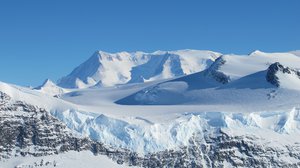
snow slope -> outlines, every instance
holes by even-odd
[[[41,93],[40,91],[30,89],[30,88],[18,86],[12,84],[8,84],[3,82],[0,82],[0,91],[5,93],[17,101],[23,101],[33,105],[35,105],[41,108],[43,108],[49,111],[63,111],[69,109],[77,109],[76,105],[73,104],[57,98],[52,97],[50,94]]]
[[[84,88],[96,85],[99,86],[114,86],[120,84],[131,83],[135,83],[170,78],[187,74],[190,74],[204,69],[212,63],[221,54],[209,51],[187,50],[179,50],[177,51],[157,51],[153,53],[136,52],[130,53],[126,52],[114,53],[109,53],[101,51],[95,52],[91,58],[76,68],[68,75],[59,80],[58,85],[65,88]]]
[[[290,53],[265,53],[257,50],[248,55],[243,56],[237,55],[226,55],[222,56],[222,60],[226,61],[225,62],[224,65],[220,65],[219,71],[229,76],[231,80],[234,80],[244,76],[252,74],[256,72],[266,70],[272,63],[279,62],[284,65],[293,68],[300,68],[300,63],[299,65],[300,58]]]
[[[70,91],[67,89],[65,89],[58,86],[52,81],[50,79],[46,79],[43,84],[35,88],[34,89],[46,94],[48,94],[52,96],[59,96],[65,93],[67,93]]]
[[[291,104],[297,103],[299,96],[299,86],[300,78],[296,70],[300,68],[300,58],[292,54],[279,54],[281,53],[269,54],[256,51],[247,56],[224,55],[220,57],[207,69],[201,72],[157,84],[149,87],[134,94],[117,101],[118,104],[137,105],[141,105],[146,104],[151,105],[174,104],[188,104],[211,105],[231,105],[247,109],[254,105],[265,109],[272,108],[268,106],[282,106],[287,103],[284,99],[292,99],[287,102]],[[271,65],[276,62],[280,62],[280,66],[284,69],[273,74],[275,79],[279,80],[281,89],[276,89],[271,83],[267,81],[267,71],[270,70]],[[270,99],[269,96],[272,92],[281,93],[274,99]],[[281,63],[290,68],[284,68]],[[257,106],[260,104],[268,104],[264,106]],[[287,73],[284,71],[290,71]]]
[[[70,167],[75,168],[85,168],[83,167],[92,168],[97,168],[102,167],[117,168],[128,167],[126,166],[117,164],[110,159],[104,156],[94,156],[91,152],[87,151],[83,151],[79,152],[70,151],[72,152],[67,152],[63,154],[57,155],[48,156],[36,157],[16,157],[9,160],[6,160],[0,161],[1,167],[6,168],[14,168],[12,167],[21,168],[28,168],[36,166],[36,167],[45,168],[51,168],[55,167],[60,168],[66,168]]]

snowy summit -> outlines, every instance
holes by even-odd
[[[68,75],[60,79],[58,83],[59,86],[67,88],[86,88],[94,85],[103,86],[112,86],[129,83],[139,83],[147,81],[159,80],[169,78],[180,76],[197,72],[203,70],[209,66],[215,59],[221,55],[220,53],[208,51],[188,50],[180,50],[178,51],[157,51],[152,53],[136,52],[130,53],[126,52],[114,53],[109,53],[101,51],[96,52],[85,62],[76,68]]]

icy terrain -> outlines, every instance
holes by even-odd
[[[79,137],[87,137],[96,142],[102,143],[116,149],[125,149],[138,154],[138,162],[122,161],[136,166],[155,167],[182,165],[189,168],[193,165],[208,167],[249,167],[254,163],[259,167],[277,167],[300,166],[299,144],[300,132],[300,58],[296,52],[280,53],[267,53],[256,51],[248,55],[221,55],[214,52],[209,52],[189,50],[181,50],[172,52],[156,52],[149,54],[141,52],[131,53],[124,52],[113,54],[98,52],[88,60],[59,82],[59,86],[48,80],[40,87],[32,89],[4,83],[0,83],[0,91],[10,96],[14,100],[28,103],[43,108],[56,118],[67,126],[70,131]]]

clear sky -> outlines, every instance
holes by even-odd
[[[66,75],[75,67],[91,56],[94,51],[101,50],[110,52],[139,50],[150,52],[157,50],[198,49],[211,50],[226,53],[246,54],[256,49],[268,52],[287,51],[300,49],[300,0],[146,0],[68,0],[0,0],[0,81],[22,85],[40,85],[46,77],[55,80]]]

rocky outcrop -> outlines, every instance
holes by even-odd
[[[281,86],[280,85],[280,83],[277,73],[280,72],[284,74],[295,75],[300,79],[300,72],[294,69],[287,67],[284,66],[278,62],[274,62],[276,63],[271,64],[267,70],[266,80],[273,85],[277,87]]]
[[[84,138],[80,139],[72,135],[65,125],[58,120],[51,116],[48,112],[43,109],[25,103],[20,101],[7,101],[5,99],[0,99],[6,103],[1,103],[0,111],[0,158],[8,158],[14,155],[17,156],[21,155],[24,156],[29,155],[36,156],[40,156],[54,154],[70,150],[80,150],[89,149],[89,140]],[[10,99],[9,96],[2,92],[0,92],[1,98],[4,97],[8,100]]]
[[[6,94],[2,92],[0,92],[0,108],[1,108],[10,101],[11,98]]]
[[[220,71],[221,66],[225,64],[226,62],[226,61],[222,55],[221,57],[217,58],[213,64],[206,70],[205,71],[205,75],[211,77],[218,82],[222,84],[226,84],[230,82],[231,81],[230,76],[229,76],[224,73]]]
[[[139,157],[133,153],[111,153],[111,156],[120,163],[126,163],[130,165],[155,168],[158,167],[188,167],[192,168],[197,167],[214,167],[212,168],[221,167],[253,167],[257,168],[272,167],[300,167],[300,145],[296,143],[293,147],[288,145],[282,148],[272,146],[266,143],[260,143],[260,138],[253,136],[231,136],[225,131],[218,129],[212,134],[206,135],[204,143],[198,135],[196,135],[190,139],[190,145],[177,150],[168,150],[156,153],[152,153],[148,154],[143,157]],[[295,160],[298,162],[290,162],[290,160]],[[285,158],[289,158],[286,161]]]
[[[55,118],[48,112],[44,109],[26,103],[21,101],[13,101],[10,96],[0,91],[0,160],[21,156],[43,156],[57,154],[69,151],[79,151],[88,150],[92,152],[96,155],[100,154],[102,155],[106,155],[119,163],[127,163],[136,165],[136,159],[142,160],[136,156],[138,155],[125,149],[114,149],[101,143],[93,141],[89,138],[79,137],[75,135],[72,131],[68,129],[64,123]]]

